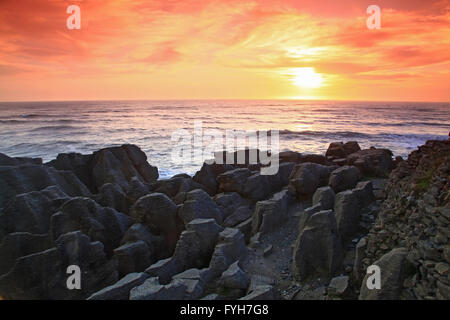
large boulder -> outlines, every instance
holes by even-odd
[[[183,225],[177,214],[178,208],[168,196],[162,193],[152,193],[141,198],[135,203],[131,209],[131,215],[136,221],[146,225],[149,227],[153,234],[162,235],[165,239],[168,252],[173,252],[180,234],[183,229]]]
[[[50,240],[47,234],[39,235],[29,233],[25,232],[19,232],[6,235],[0,245],[0,275],[8,272],[13,266],[17,258],[18,258],[49,249],[51,246]]]
[[[337,229],[342,238],[344,242],[351,240],[352,236],[354,236],[358,230],[359,226],[360,214],[360,208],[358,203],[358,199],[355,194],[352,190],[348,190],[339,193],[336,195],[334,209],[335,214],[337,223]]]
[[[394,167],[394,162],[392,159],[393,154],[390,150],[386,149],[377,149],[372,147],[371,149],[361,150],[351,154],[347,158],[348,165],[352,165],[357,167],[363,175],[368,176],[372,176],[387,177]]]
[[[345,190],[354,188],[356,185],[360,177],[360,173],[357,167],[351,166],[343,166],[333,171],[330,176],[329,180],[329,184],[333,189],[337,193]]]
[[[219,184],[219,192],[236,192],[253,203],[266,199],[273,193],[278,191],[289,182],[289,178],[293,170],[294,163],[281,163],[276,174],[272,175],[263,175],[257,172],[256,173],[247,168],[240,168],[225,172],[217,177],[217,180]]]
[[[165,241],[164,237],[160,235],[156,235],[152,234],[150,229],[148,226],[141,223],[135,223],[127,230],[123,237],[121,241],[121,246],[127,243],[131,243],[139,241],[144,241],[148,247],[152,255],[155,260],[159,260],[170,256],[170,252],[168,252],[165,245]]]
[[[210,260],[219,234],[223,229],[214,219],[195,219],[187,224],[185,232],[183,231],[177,244],[174,253],[172,257],[165,260],[162,260],[149,267],[146,271],[151,277],[158,277],[161,283],[167,283],[171,279],[173,275],[177,274],[191,268],[203,268],[207,266]]]
[[[315,192],[312,199],[313,206],[320,204],[320,206],[322,210],[328,210],[333,208],[334,206],[335,197],[335,193],[331,187],[327,186],[319,188],[315,191]]]
[[[328,157],[339,158],[344,158],[348,155],[347,154],[345,151],[343,142],[331,142],[327,150],[325,155]]]
[[[130,273],[121,279],[116,283],[101,290],[91,295],[87,300],[129,300],[130,290],[134,288],[141,285],[149,276],[145,273]]]
[[[0,215],[0,229],[3,229],[5,234],[16,232],[27,232],[37,234],[46,234],[49,230],[51,214],[52,216],[63,203],[70,199],[68,195],[55,186],[50,186],[40,191],[33,191],[17,195],[11,199],[10,203],[4,210],[3,215]]]
[[[107,183],[118,184],[124,191],[128,188],[131,178],[136,177],[143,182],[150,183],[158,180],[158,170],[147,162],[147,157],[144,152],[134,145],[126,144],[118,147],[105,148],[97,151],[90,155],[83,155],[74,153],[68,154],[61,154],[54,160],[45,165],[56,168],[60,170],[67,170],[72,172],[82,181],[87,185],[92,192],[97,192],[101,186]]]
[[[345,143],[341,142],[331,142],[326,152],[326,156],[331,158],[338,159],[346,158],[349,155],[356,152],[360,151],[361,149],[359,145],[356,141],[349,141]]]
[[[272,192],[277,191],[281,189],[285,186],[288,185],[290,176],[295,165],[295,164],[291,162],[286,162],[288,163],[283,163],[279,164],[278,172],[276,174],[267,176],[271,189]]]
[[[22,165],[20,166],[0,166],[0,210],[6,206],[8,202],[15,198],[16,195],[33,191],[39,191],[51,186],[55,186],[62,192],[70,196],[84,196],[89,197],[91,194],[87,188],[77,177],[73,172],[67,171],[60,171],[49,167],[38,165]]]
[[[266,233],[273,231],[277,228],[282,225],[287,221],[288,215],[288,206],[290,199],[290,194],[288,190],[283,190],[273,195],[272,199],[257,202],[255,208],[253,216],[252,229],[252,233],[256,234],[257,232]]]
[[[244,191],[245,184],[248,177],[252,176],[252,172],[246,168],[239,168],[233,170],[227,171],[217,176],[218,188],[218,192],[236,192],[243,195]]]
[[[332,210],[321,211],[312,215],[305,224],[298,237],[294,245],[293,268],[295,276],[302,281],[314,276],[322,276],[326,278],[332,278],[341,267],[344,253],[337,230],[336,221]]]
[[[93,199],[97,202],[103,206],[114,208],[118,211],[123,213],[128,214],[129,210],[129,205],[126,196],[121,187],[115,184],[110,183],[106,183],[100,187],[99,192]]]
[[[102,242],[105,248],[105,252],[109,255],[112,253],[113,249],[118,247],[125,232],[132,224],[131,218],[108,207],[102,207],[94,201],[90,199],[77,197],[70,200],[63,204],[58,212],[51,217],[50,228],[50,233],[53,240],[57,239],[62,235],[73,231],[80,230],[94,241],[98,241]]]
[[[129,242],[113,250],[113,258],[117,263],[117,269],[119,273],[119,277],[122,277],[130,273],[137,272],[142,272],[151,265],[154,260],[153,259],[152,253],[149,249],[148,245],[144,241],[140,240],[135,242]]]
[[[32,254],[18,258],[12,269],[6,274],[0,277],[0,296],[9,299],[44,299],[48,300],[63,299],[85,299],[93,293],[116,282],[118,278],[114,263],[107,260],[102,243],[97,241],[91,242],[89,237],[78,230],[61,236],[55,241],[55,247],[48,250]],[[72,265],[79,266],[82,272],[81,277],[81,290],[68,290],[67,285],[67,268]]]
[[[362,181],[357,184],[357,185],[355,189],[353,189],[353,191],[356,196],[360,208],[363,208],[374,202],[375,202],[376,199],[373,190],[373,186],[372,181]]]
[[[244,236],[238,229],[232,228],[225,228],[218,236],[217,244],[215,247],[210,261],[209,268],[210,271],[208,275],[209,279],[213,279],[219,276],[234,262],[245,258],[247,254],[247,248],[245,242]]]
[[[260,173],[255,173],[246,179],[245,183],[243,187],[242,195],[249,199],[253,202],[265,199],[272,193],[279,188],[279,184],[272,184],[271,181],[273,181],[276,176],[261,175]]]
[[[199,183],[204,186],[207,192],[211,195],[217,194],[218,188],[218,184],[216,180],[217,176],[227,171],[233,170],[232,166],[225,164],[215,164],[217,163],[211,164],[203,163],[202,168],[194,175],[193,180]]]
[[[217,194],[214,198],[214,200],[220,209],[221,209],[224,220],[234,213],[237,209],[244,206],[248,207],[249,205],[248,201],[243,198],[236,192],[229,192]]]
[[[58,154],[57,158],[45,164],[47,166],[56,168],[58,170],[72,171],[86,186],[92,190],[93,181],[92,180],[92,176],[90,168],[90,161],[92,157],[91,155],[85,155],[78,153],[62,153]]]
[[[328,293],[328,297],[335,297],[342,298],[348,295],[348,294],[350,290],[350,280],[349,276],[340,276],[333,278],[330,282],[327,292]]]
[[[221,224],[223,219],[222,217],[222,213],[218,206],[206,192],[200,189],[196,189],[187,193],[185,202],[181,207],[179,211],[179,215],[182,219],[185,225],[191,221],[195,219],[207,219],[211,218],[215,219],[218,224]]]
[[[169,179],[159,180],[151,185],[152,192],[164,193],[171,198],[175,198],[178,194],[183,193],[187,193],[193,190],[198,189],[205,189],[205,187],[199,183],[193,180],[191,177],[183,175],[177,175]]]
[[[98,188],[105,183],[113,183],[117,184],[126,190],[132,177],[137,177],[141,180],[148,183],[156,181],[159,175],[157,168],[150,165],[147,161],[147,157],[144,152],[134,145],[123,145],[121,146],[102,149],[93,153],[91,161],[93,182],[94,186]]]
[[[230,266],[227,270],[223,272],[220,278],[220,283],[223,287],[233,289],[245,289],[248,287],[249,281],[247,274],[241,269],[239,265],[239,261],[237,261],[230,265]]]
[[[371,274],[366,275],[362,283],[359,298],[361,300],[395,300],[399,299],[402,290],[404,277],[407,264],[406,258],[408,251],[404,248],[396,248],[382,256],[379,260],[375,261],[373,265],[379,266],[381,275],[380,289],[368,289],[367,282]]]
[[[300,198],[312,196],[317,189],[318,188],[327,185],[331,171],[333,171],[337,167],[330,166],[326,166],[318,164],[312,163],[303,163],[295,166],[291,173],[289,185],[290,190]]]
[[[148,184],[144,183],[136,177],[132,177],[129,183],[128,188],[126,191],[126,199],[129,205],[133,205],[138,199],[146,195],[150,192]]]
[[[226,218],[222,225],[225,227],[233,227],[243,222],[252,217],[253,213],[250,209],[248,205],[244,205],[244,206],[239,207],[235,210],[233,214],[232,214]]]
[[[187,287],[185,292],[184,299],[195,300],[193,299],[198,299],[202,296],[204,291],[204,287],[206,283],[207,277],[209,270],[205,268],[206,269],[197,269],[193,268],[185,271],[172,277],[174,281],[179,281]]]

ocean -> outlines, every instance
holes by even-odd
[[[192,162],[181,165],[170,161],[174,143],[170,138],[176,130],[183,129],[194,132],[194,121],[201,120],[204,129],[215,129],[225,133],[225,129],[246,130],[280,130],[280,151],[290,150],[308,153],[324,153],[330,142],[357,140],[363,149],[371,146],[391,149],[395,156],[405,157],[418,146],[430,139],[447,139],[450,128],[450,103],[363,102],[283,100],[223,100],[203,100],[199,101],[105,101],[49,102],[0,102],[0,152],[15,157],[40,157],[46,162],[55,158],[58,154],[71,152],[90,153],[101,148],[129,143],[138,145],[147,155],[151,164],[158,167],[161,179],[180,173],[193,174],[201,167],[201,163]]]

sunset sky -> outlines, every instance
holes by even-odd
[[[0,100],[85,100],[108,99],[332,99],[359,100],[450,101],[450,0],[398,0],[388,1],[328,0],[211,0],[0,0]],[[371,3],[381,7],[381,30],[369,30],[366,25],[366,9]],[[81,30],[68,30],[66,26],[67,6],[77,4],[81,9]]]

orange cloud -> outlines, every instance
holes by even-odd
[[[365,24],[367,3],[355,0],[332,1],[302,0],[210,0],[119,0],[103,1],[85,0],[78,2],[82,11],[82,30],[68,30],[65,26],[67,1],[59,0],[2,0],[0,7],[0,99],[13,100],[37,99],[194,98],[282,98],[305,95],[333,99],[341,99],[424,100],[450,100],[449,76],[450,54],[450,1],[399,1],[378,1],[382,11],[382,29],[368,30]],[[307,92],[292,85],[288,75],[293,68],[312,68],[324,77],[324,86]],[[350,93],[352,87],[361,89]]]

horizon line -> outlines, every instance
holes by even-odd
[[[36,99],[38,100],[0,100],[0,103],[21,103],[44,102],[88,102],[121,101],[259,101],[327,101],[356,102],[365,102],[406,103],[450,103],[450,101],[432,100],[433,101],[425,100],[369,100],[335,99],[323,99],[317,98],[313,99],[301,98],[190,98],[172,99],[168,98],[156,99],[150,98],[138,99],[128,98],[126,99],[76,99],[62,100],[58,99],[44,100]]]

